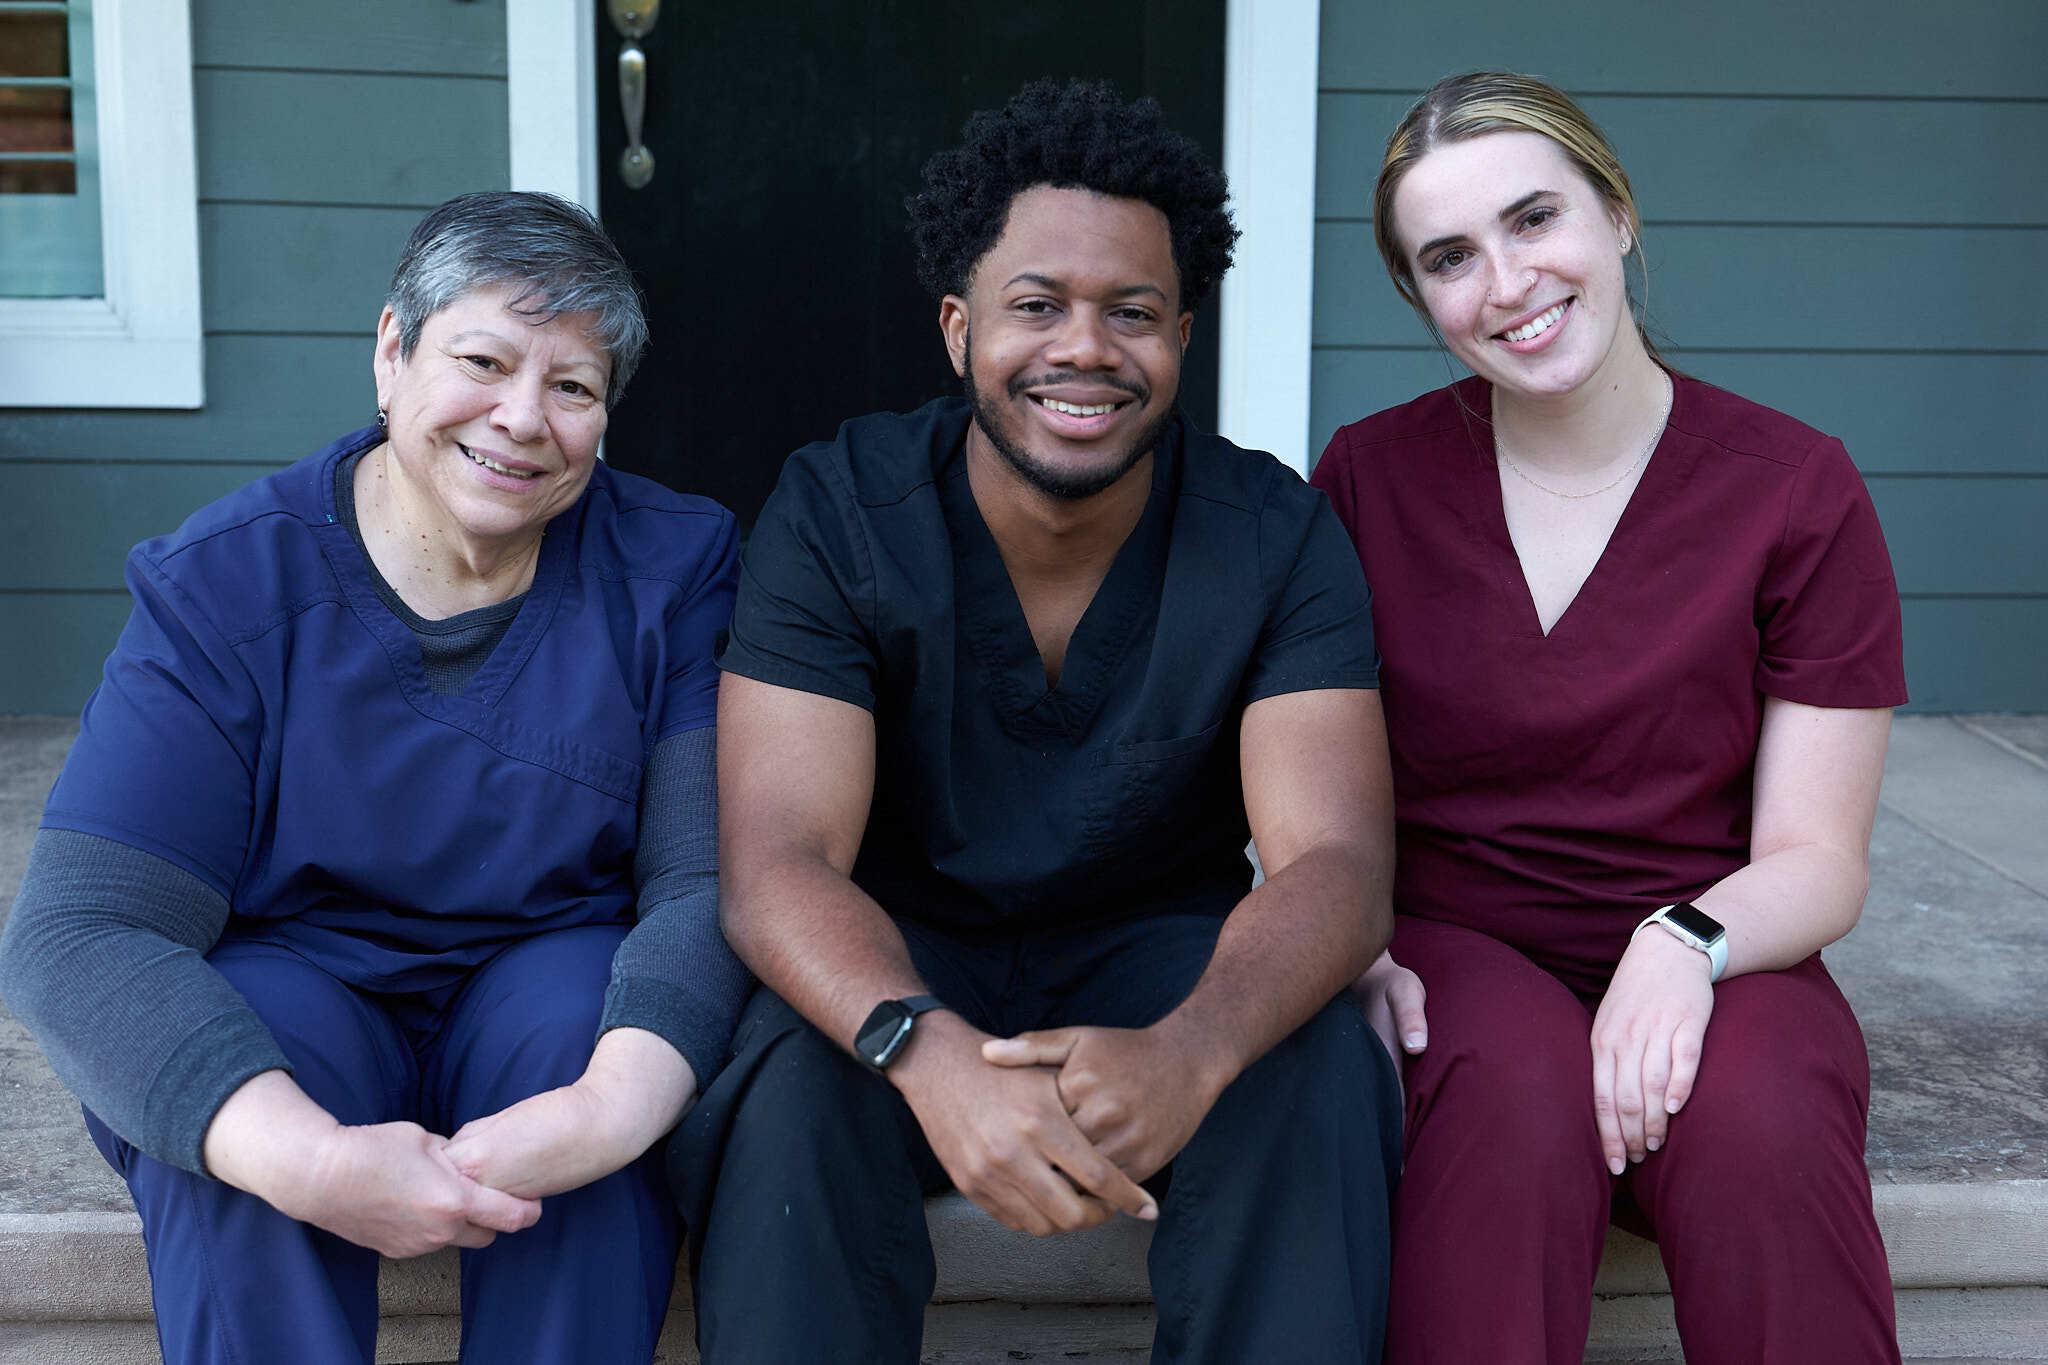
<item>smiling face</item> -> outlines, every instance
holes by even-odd
[[[996,456],[1021,482],[1046,495],[1069,500],[1089,497],[1113,485],[1150,452],[1172,411],[1193,315],[1180,310],[1178,281],[1166,216],[1144,201],[1039,185],[1015,196],[1002,235],[976,265],[967,296],[947,295],[941,306],[941,325],[956,372],[965,379],[976,418],[968,443]]]
[[[389,454],[398,474],[392,485],[412,516],[478,547],[523,542],[576,501],[589,481],[608,416],[603,401],[610,370],[608,355],[584,333],[594,314],[560,315],[538,325],[507,307],[519,297],[513,285],[477,288],[426,318],[412,355],[401,357],[397,323],[388,307],[379,321],[374,366],[380,409],[386,409]]]
[[[1422,303],[1453,354],[1503,393],[1535,397],[1572,395],[1597,378],[1612,379],[1636,365],[1650,363],[1629,308],[1622,263],[1630,244],[1624,211],[1596,190],[1551,139],[1536,133],[1515,130],[1440,144],[1412,165],[1394,192],[1394,227]]]

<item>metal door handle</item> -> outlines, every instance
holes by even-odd
[[[618,59],[619,89],[627,143],[619,161],[619,174],[626,187],[642,189],[654,178],[655,158],[642,141],[647,85],[647,60],[638,40],[650,33],[658,19],[660,0],[608,0],[607,6],[610,19],[624,40]]]

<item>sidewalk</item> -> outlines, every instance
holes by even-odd
[[[1910,1360],[2048,1362],[2048,914],[2048,717],[1905,717],[1896,723],[1873,845],[1873,887],[1860,928],[1827,955],[1869,1038],[1873,1080],[1869,1161],[1898,1291],[1902,1340]],[[140,1245],[124,1188],[90,1148],[75,1108],[18,1024],[0,1012],[0,1365],[92,1365],[155,1360]],[[942,1277],[927,1339],[927,1360],[963,1365],[1023,1358],[1140,1361],[1149,1332],[1140,1227],[1127,1223],[1048,1243],[1011,1236],[954,1198],[931,1207]],[[1589,1362],[1678,1360],[1661,1271],[1649,1246],[1616,1233],[1602,1275]],[[0,716],[0,907],[11,907],[41,805],[76,728],[69,719]],[[387,1266],[384,1361],[452,1359],[453,1258]],[[687,1305],[679,1301],[663,1360],[689,1362]]]

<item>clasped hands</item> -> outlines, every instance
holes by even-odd
[[[290,1216],[395,1259],[416,1256],[450,1245],[472,1249],[533,1225],[541,1215],[541,1199],[600,1179],[636,1158],[676,1121],[695,1081],[681,1055],[656,1036],[627,1028],[606,1032],[578,1081],[528,1098],[441,1137],[412,1122],[343,1125],[312,1101],[283,1071],[264,1072],[245,1084],[223,1105],[207,1135],[205,1156],[210,1172]]]
[[[1691,1096],[1714,1000],[1708,958],[1669,934],[1656,930],[1639,933],[1621,959],[1596,1012],[1591,1032],[1594,1116],[1607,1166],[1616,1175],[1664,1145],[1669,1123]],[[1423,983],[1385,952],[1353,985],[1354,994],[1391,1056],[1422,1053],[1428,1042]]]
[[[1220,1074],[1215,1054],[1165,1021],[1146,1029],[1075,1027],[1030,1032],[1006,1039],[988,1037],[954,1014],[933,1014],[920,1021],[917,1040],[893,1073],[935,1153],[960,1192],[1007,1226],[1039,1236],[1098,1225],[1119,1212],[1147,1221],[1157,1218],[1157,1201],[1138,1184],[1165,1166],[1186,1144],[1230,1078]]]

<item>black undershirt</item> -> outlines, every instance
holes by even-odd
[[[382,603],[411,630],[421,649],[427,678],[434,693],[444,696],[460,694],[491,654],[526,600],[525,591],[501,602],[438,620],[428,620],[411,609],[382,576],[368,550],[359,526],[353,486],[360,455],[341,461],[337,467],[335,493],[338,515],[367,562],[374,590]]]

